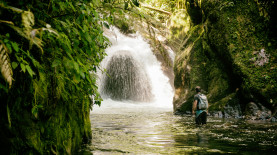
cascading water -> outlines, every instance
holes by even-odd
[[[172,101],[174,93],[168,79],[164,74],[161,68],[161,64],[152,52],[150,46],[139,34],[135,34],[130,37],[122,34],[118,29],[113,27],[109,30],[105,31],[105,34],[112,43],[112,46],[107,49],[106,50],[108,56],[101,62],[101,67],[106,69],[106,73],[100,74],[98,82],[100,94],[104,100],[100,108],[95,106],[93,112],[103,111],[108,112],[109,107],[113,112],[117,111],[121,111],[127,108],[132,109],[146,109],[150,107],[157,107],[170,110],[172,110]]]
[[[145,71],[143,67],[133,58],[129,51],[124,51],[116,51],[112,56],[109,61],[107,65],[107,74],[104,74],[103,79],[103,89],[102,93],[114,100],[127,100],[147,102],[151,100],[152,94],[148,76]]]

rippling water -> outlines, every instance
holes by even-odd
[[[79,153],[82,154],[195,154],[277,154],[277,124],[262,122],[247,122],[240,120],[231,120],[212,118],[208,118],[208,124],[203,126],[196,126],[194,122],[194,118],[190,116],[179,116],[173,115],[169,109],[156,108],[137,105],[132,105],[131,107],[121,108],[110,107],[103,108],[106,110],[97,110],[91,113],[92,131],[92,143],[85,145]]]

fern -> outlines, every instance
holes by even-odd
[[[4,78],[7,83],[8,81],[9,87],[9,88],[11,87],[13,78],[12,77],[13,74],[10,61],[8,53],[9,53],[8,49],[2,41],[0,41],[0,63],[1,73]]]
[[[34,26],[35,22],[35,18],[33,13],[29,11],[25,11],[11,6],[5,6],[2,4],[0,4],[0,8],[4,10],[8,10],[8,12],[12,12],[13,19],[14,18],[16,18],[19,14],[21,17],[21,24],[14,25],[16,24],[11,21],[1,20],[0,19],[0,23],[3,23],[10,27],[14,30],[21,36],[28,40],[30,45],[29,44],[29,49],[31,49],[33,44],[37,46],[43,54],[43,43],[41,39],[37,37],[36,36],[37,32],[40,33],[45,30],[52,32],[53,30],[49,28],[47,28],[33,29],[32,26]]]
[[[18,27],[11,25],[7,25],[10,27],[14,30],[21,36],[28,40],[30,44],[30,47],[29,48],[31,49],[33,44],[37,46],[41,51],[43,54],[43,50],[42,46],[43,48],[42,40],[36,37],[31,32],[33,31],[30,31],[30,32]]]
[[[21,13],[22,17],[22,23],[26,31],[26,33],[29,33],[31,30],[33,25],[35,24],[34,17],[33,13],[29,11],[23,11],[22,15]]]

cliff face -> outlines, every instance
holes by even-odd
[[[202,1],[190,0],[187,6],[186,17],[190,22],[190,26],[185,25],[182,29],[189,29],[186,31],[181,31],[177,37],[182,40],[180,48],[175,49],[177,50],[174,67],[175,78],[174,83],[176,90],[174,100],[175,112],[180,113],[184,113],[191,110],[195,86],[200,85],[208,97],[210,105],[210,111],[222,111],[225,116],[237,116],[243,114],[247,106],[250,102],[265,106],[274,112],[276,109],[277,97],[273,94],[277,94],[276,79],[277,79],[276,42],[276,3],[273,1],[260,1],[255,0],[247,1],[236,1],[228,0],[223,2],[218,0],[208,0]]]

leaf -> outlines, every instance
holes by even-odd
[[[32,12],[28,11],[23,11],[22,16],[22,22],[23,26],[27,29],[31,29],[34,24],[35,24],[34,15]]]
[[[30,76],[33,77],[34,74],[35,76],[35,74],[32,69],[31,69],[29,65],[26,65],[26,68]]]
[[[8,50],[8,51],[12,51],[12,48],[10,44],[8,43],[7,42],[6,46]]]
[[[101,101],[96,101],[93,103],[99,106],[101,106]]]
[[[91,85],[92,81],[91,77],[87,75],[86,78],[87,80]]]
[[[74,6],[73,7],[72,2],[71,2],[66,3],[70,5],[69,6],[74,10],[72,11],[76,12],[76,10]]]
[[[20,63],[21,68],[24,73],[26,72],[26,68],[24,64],[22,63]]]
[[[110,25],[109,27],[108,23],[104,22],[103,25],[108,29],[110,29]]]
[[[84,72],[80,72],[81,77],[84,79],[85,79],[85,75]]]
[[[85,37],[87,41],[91,44],[93,42],[90,35],[87,33],[85,33]]]
[[[15,69],[17,68],[18,64],[17,62],[12,62],[12,68]]]
[[[19,48],[17,44],[18,43],[12,42],[12,46],[15,51],[18,52],[19,50]]]
[[[9,56],[8,54],[9,52],[7,48],[3,42],[1,40],[0,43],[0,63],[1,73],[5,80],[5,81],[9,83],[9,87],[11,87],[12,83],[12,74],[13,76],[12,68],[10,62]]]
[[[73,77],[73,81],[76,83],[79,83],[80,81],[80,74],[76,73],[75,73]]]
[[[41,110],[43,107],[43,105],[39,105],[41,104],[33,106],[31,112],[32,110],[32,114],[33,114],[35,118],[38,118],[38,113],[40,108]]]
[[[7,106],[7,114],[9,126],[10,129],[11,127],[11,122],[10,111],[8,105]]]
[[[74,68],[79,75],[79,67],[78,63],[74,62]]]
[[[80,68],[80,73],[79,73],[82,78],[85,79],[85,73],[84,73],[82,68]]]
[[[43,54],[43,50],[42,48],[43,44],[41,43],[43,43],[41,39],[36,37],[32,38],[31,36],[30,38],[30,33],[26,32],[22,29],[18,27],[11,25],[7,25],[10,27],[15,30],[18,34],[28,40],[30,44],[30,47],[31,48],[33,44],[37,46],[41,51]]]
[[[60,65],[61,63],[61,61],[57,59],[55,59],[52,64],[52,67],[55,67]]]

